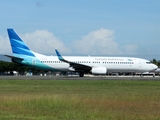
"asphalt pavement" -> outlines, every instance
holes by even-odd
[[[144,77],[136,76],[86,76],[82,77],[76,76],[0,76],[0,80],[160,80],[160,76],[154,76],[156,77],[150,76],[142,76]]]

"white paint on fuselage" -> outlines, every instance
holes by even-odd
[[[109,72],[147,72],[152,71],[158,68],[157,67],[157,66],[151,63],[147,60],[139,58],[127,57],[94,57],[86,56],[88,57],[78,56],[63,56],[64,59],[69,61],[77,63],[86,65],[92,67],[106,67],[108,73]],[[70,65],[67,63],[60,61],[59,60],[57,56],[47,56],[35,53],[34,54],[36,55],[37,59],[39,59],[42,63],[47,65],[55,69],[62,71],[72,71],[74,70],[70,69]]]

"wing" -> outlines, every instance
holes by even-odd
[[[58,51],[58,50],[55,49],[57,55],[59,60],[65,62],[69,64],[72,69],[73,67],[75,71],[85,72],[89,72],[92,68],[93,67],[82,64],[77,63],[69,61],[64,59]]]

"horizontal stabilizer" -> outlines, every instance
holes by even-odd
[[[23,60],[23,58],[21,58],[13,56],[7,55],[3,55],[12,59]]]

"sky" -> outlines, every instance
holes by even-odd
[[[35,52],[48,55],[55,55],[55,49],[58,49],[62,55],[76,55],[109,56],[127,56],[140,57],[148,59],[160,59],[160,0],[22,0],[1,0],[0,9],[0,54],[12,54],[12,53],[7,33],[7,28],[13,28],[16,32],[27,45]]]

